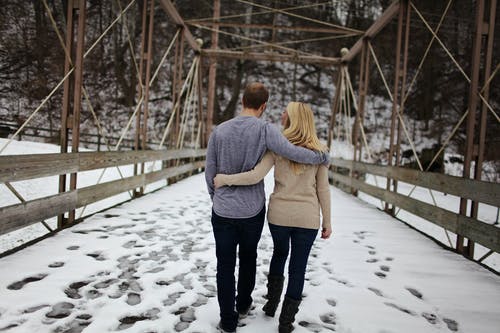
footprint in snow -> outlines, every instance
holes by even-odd
[[[58,268],[64,266],[65,263],[63,262],[56,262],[49,264],[48,267],[51,268]]]
[[[138,304],[141,303],[141,298],[140,294],[136,293],[129,293],[127,296],[126,304],[133,306]]]
[[[383,293],[380,290],[376,288],[370,287],[366,288],[371,291],[377,295],[377,296],[384,297]]]
[[[387,302],[383,303],[388,306],[396,309],[403,312],[408,314],[412,316],[416,316],[417,314],[415,312],[408,309],[402,307],[393,303]]]
[[[58,327],[54,330],[54,332],[75,333],[81,333],[85,328],[91,324],[91,322],[86,320],[78,319],[62,326]]]
[[[92,281],[78,281],[80,282],[75,282],[70,284],[68,288],[65,289],[65,294],[70,298],[74,299],[78,299],[82,297],[79,293],[79,289],[89,284]]]
[[[330,312],[322,315],[320,315],[320,319],[323,323],[327,324],[336,325],[336,317],[335,313],[331,312]]]
[[[15,282],[7,286],[7,289],[12,290],[19,290],[23,288],[26,284],[39,281],[43,279],[49,275],[47,274],[42,273],[40,274],[34,275],[26,278],[20,281]]]
[[[199,307],[208,303],[208,298],[205,296],[201,294],[198,294],[197,296],[197,300],[193,303],[192,304],[193,307]]]
[[[137,316],[129,316],[119,319],[120,323],[120,324],[117,329],[122,330],[127,329],[133,326],[136,322],[140,321],[149,320],[155,320],[159,318],[157,315],[160,313],[160,309],[154,308],[149,310],[144,313]]]
[[[335,331],[336,330],[332,327],[329,327],[325,325],[321,325],[316,323],[311,323],[307,321],[300,321],[298,324],[303,327],[307,329],[312,332],[317,333],[324,332],[326,328],[327,329],[331,331]]]
[[[70,315],[74,306],[72,303],[66,302],[61,302],[52,306],[52,310],[44,315],[48,318],[50,318],[59,319],[67,317]]]
[[[86,254],[86,255],[91,257],[98,261],[102,261],[106,260],[106,259],[102,252],[98,251],[95,252]]]
[[[458,323],[454,320],[446,318],[443,318],[443,320],[446,324],[449,330],[453,331],[454,332],[458,331]]]
[[[164,300],[163,303],[165,306],[169,306],[174,304],[178,301],[176,300],[181,297],[181,295],[185,292],[176,292],[174,293],[169,295],[167,300]]]
[[[412,295],[420,299],[424,298],[423,297],[423,294],[416,289],[414,288],[409,287],[405,287],[405,289],[409,291]]]
[[[434,325],[438,323],[439,321],[438,317],[435,314],[431,313],[423,312],[422,315],[429,323]]]
[[[329,305],[333,307],[335,307],[337,305],[337,301],[333,299],[328,299],[326,300]]]
[[[43,305],[34,306],[26,309],[21,313],[32,313],[37,311],[46,307],[47,307],[51,306],[47,304],[41,304]],[[0,332],[2,331],[0,328]]]

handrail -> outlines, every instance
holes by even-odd
[[[92,170],[109,167],[127,165],[159,160],[164,161],[183,158],[195,158],[204,156],[207,153],[205,149],[184,149],[180,150],[158,150],[103,152],[56,153],[48,154],[12,155],[6,155],[0,156],[0,183],[5,182],[11,182],[30,179]]]
[[[182,164],[172,167],[85,187],[8,206],[0,207],[0,235],[31,225],[45,219],[57,216],[87,205],[139,187],[143,187],[159,180],[172,178],[202,169],[205,164],[205,160],[195,160],[206,156],[206,149],[183,149],[181,150],[174,150],[111,152],[86,152],[59,154],[37,154],[0,156],[0,182],[7,183],[17,181],[105,168],[113,166],[131,165],[144,162],[189,159]]]
[[[500,254],[500,228],[473,218],[433,205],[405,195],[368,184],[361,180],[330,170],[330,176],[333,180],[377,198],[398,207],[444,228],[474,241]],[[500,184],[475,180],[428,172],[423,172],[406,168],[382,166],[332,157],[330,166],[344,168],[361,173],[366,173],[395,179],[422,187],[436,190],[466,198],[474,201],[481,202],[495,206],[500,206]]]
[[[500,184],[453,176],[430,172],[424,172],[417,170],[406,168],[391,166],[384,166],[336,158],[331,158],[331,164],[333,165],[346,168],[363,173],[368,173],[389,178],[438,191],[443,192],[461,197],[466,197],[471,200],[485,203],[494,206],[500,206]]]

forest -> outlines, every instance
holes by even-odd
[[[440,145],[468,108],[469,84],[447,51],[468,76],[471,70],[475,1],[448,1],[420,0],[413,2],[433,30],[440,24],[437,34],[448,51],[435,42],[428,50],[425,62],[419,67],[432,36],[425,24],[413,11],[411,20],[407,83],[417,76],[406,101],[405,114],[409,129],[419,149]],[[64,76],[64,51],[60,44],[54,24],[64,34],[66,23],[67,1],[49,0],[14,1],[0,0],[0,124],[19,124],[25,121]],[[108,135],[117,136],[132,113],[138,100],[135,64],[141,43],[141,13],[144,1],[112,0],[104,1],[88,0],[85,39],[86,48],[92,44],[120,14],[125,7],[129,9],[84,60],[84,85],[90,95],[94,109]],[[241,92],[246,83],[257,80],[265,82],[272,92],[267,117],[272,121],[279,119],[279,115],[289,101],[302,100],[312,105],[318,120],[317,126],[321,139],[326,139],[335,87],[336,67],[296,63],[279,63],[245,60],[220,60],[218,64],[214,120],[216,124],[231,118],[239,111]],[[324,28],[326,23],[359,31],[366,31],[390,4],[391,0],[349,0],[311,1],[281,0],[265,1],[221,0],[221,22],[311,28]],[[329,34],[316,31],[233,27],[229,24],[220,30],[218,45],[219,49],[244,50],[252,47],[252,40],[272,42],[303,52],[329,57],[339,57],[341,48],[349,48],[359,39],[359,33],[335,38]],[[162,66],[158,79],[151,88],[149,133],[152,143],[157,142],[172,109],[173,75],[173,57]],[[390,131],[386,118],[392,107],[376,64],[372,61],[370,68],[370,82],[366,109],[365,130],[369,138],[374,138],[377,133]],[[203,40],[203,48],[210,48],[212,31],[208,23],[213,13],[213,1],[183,0],[173,2],[194,36]],[[393,86],[397,21],[396,18],[370,42],[389,87]],[[58,143],[62,103],[62,89],[58,89],[32,121],[30,126],[48,129],[45,141]],[[156,1],[153,55],[153,66],[158,65],[176,30],[176,26]],[[500,126],[497,120],[489,113],[487,130],[485,160],[499,161]],[[498,112],[500,104],[500,74],[492,79],[489,100],[491,107]],[[96,134],[97,130],[90,113],[84,104],[81,121],[81,133]],[[450,153],[463,154],[465,128],[462,124],[448,149]],[[500,58],[500,18],[496,19],[494,42],[493,70]],[[359,55],[347,66],[355,91],[359,85]],[[186,45],[183,60],[185,74],[193,60],[194,52]],[[208,87],[208,59],[203,59],[203,88]],[[272,51],[272,45],[253,45],[253,51]],[[373,150],[382,154],[387,147]],[[282,11],[263,10],[265,6]],[[43,133],[33,128],[30,134]],[[298,15],[284,15],[285,10]],[[445,9],[448,14],[440,21]]]

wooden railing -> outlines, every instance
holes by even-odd
[[[0,183],[7,183],[50,176],[54,176],[104,168],[156,161],[180,160],[178,166],[166,168],[155,171],[61,193],[0,208],[0,235],[25,227],[45,219],[56,216],[101,200],[160,180],[178,176],[189,173],[204,167],[205,161],[200,159],[204,158],[207,150],[186,150],[154,151],[100,152],[90,152],[59,154],[45,154],[0,156]]]
[[[448,230],[471,240],[495,252],[500,253],[500,228],[473,218],[418,200],[408,196],[365,183],[363,180],[354,178],[334,171],[330,171],[330,176],[333,180],[345,186],[365,193],[427,220]],[[421,187],[454,195],[460,197],[498,207],[500,206],[500,184],[469,179],[428,172],[423,172],[405,168],[382,166],[334,158],[331,161],[332,169],[343,168],[358,174],[370,174],[384,177],[411,184]]]

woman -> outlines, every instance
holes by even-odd
[[[330,194],[328,178],[328,168],[324,165],[306,165],[293,162],[268,151],[264,156],[262,160],[253,170],[239,174],[229,175],[218,174],[214,179],[215,188],[227,185],[251,185],[260,182],[274,165],[275,188],[270,198],[268,216],[269,226],[274,245],[273,255],[271,260],[267,286],[268,287],[267,302],[263,308],[266,315],[274,317],[282,292],[284,280],[284,267],[288,255],[290,242],[292,247],[289,267],[288,284],[279,320],[279,333],[292,332],[294,319],[300,305],[308,256],[320,225],[320,207],[323,215],[321,237],[325,239],[329,238],[331,233],[330,214]],[[327,151],[326,147],[320,143],[316,134],[312,110],[307,104],[296,102],[290,102],[282,116],[282,123],[284,127],[283,135],[293,144],[317,151]]]

